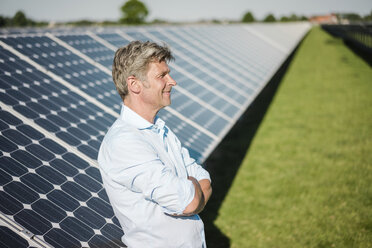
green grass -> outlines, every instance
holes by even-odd
[[[221,232],[230,239],[231,247],[372,247],[372,69],[340,40],[332,37],[317,27],[312,29],[301,45],[296,54],[243,161],[214,222]]]

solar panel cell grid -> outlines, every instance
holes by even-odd
[[[109,68],[111,68],[113,57],[114,55],[114,51],[101,44],[92,38],[87,35],[58,35],[57,37],[86,55],[90,57],[95,61]]]
[[[204,126],[209,126],[218,119],[222,124],[220,128],[211,129],[212,132],[217,135],[220,133],[228,121],[210,110],[206,108],[200,104],[188,98],[184,95],[175,89],[172,98],[172,102],[173,100],[172,106],[175,110],[188,117],[192,120]]]
[[[253,82],[260,82],[257,72],[258,72],[262,69],[256,66],[256,61],[252,60],[246,60],[253,57],[249,54],[238,53],[234,53],[233,46],[230,44],[221,44],[222,36],[218,39],[212,39],[210,35],[205,35],[205,32],[194,28],[186,28],[182,31],[184,32],[193,39],[201,43],[209,50],[214,54],[221,55],[224,60],[238,68],[244,73],[244,72],[254,79]],[[227,29],[223,35],[227,35],[228,30]],[[249,40],[245,40],[245,42],[249,42]]]
[[[139,40],[145,42],[145,41],[149,41],[152,39],[149,39],[146,35],[141,32],[145,31],[142,29],[138,29],[140,30],[132,31],[125,31],[125,34],[129,36],[128,37],[132,38],[132,40]]]
[[[82,247],[82,246],[81,242],[70,235],[66,232],[61,229],[51,229],[44,237],[45,241],[52,245],[54,247],[78,247]]]
[[[19,73],[10,81],[3,82],[2,86],[5,91],[2,101],[6,103],[22,114],[31,119],[49,131],[56,133],[57,136],[69,144],[76,146],[92,158],[95,159],[97,154],[100,142],[104,134],[108,127],[109,122],[114,120],[113,116],[108,120],[102,118],[103,113],[99,114],[93,104],[89,104],[85,99],[71,91],[35,69],[35,76],[39,76],[37,83],[36,83],[25,77],[20,80],[16,77]],[[19,72],[22,73],[28,70],[19,66]],[[15,80],[18,86],[11,85]]]
[[[1,238],[0,243],[1,247],[5,247],[9,248],[13,247],[26,248],[30,246],[27,240],[10,229],[8,227],[4,226],[0,226],[0,234]]]
[[[2,130],[0,137],[6,139],[6,134],[16,134],[11,137],[22,137],[18,143],[22,143],[22,147],[10,140],[6,141],[19,149],[10,151],[0,157],[1,165],[1,183],[2,187],[0,205],[1,210],[4,214],[12,215],[15,221],[34,234],[44,236],[46,240],[58,240],[61,232],[53,229],[57,227],[69,233],[78,240],[88,242],[94,235],[102,235],[100,231],[115,216],[107,199],[100,199],[99,193],[103,190],[101,182],[96,180],[97,176],[93,177],[88,174],[98,174],[96,170],[92,170],[90,165],[82,159],[59,146],[53,141],[39,135],[31,135],[42,139],[35,140],[27,137],[18,130],[17,126],[26,126],[8,112],[1,110],[2,122],[9,126]],[[121,233],[120,226],[114,225],[109,227]],[[62,159],[58,159],[51,151],[58,151]],[[99,204],[100,207],[98,212],[91,207]],[[89,173],[85,173],[84,169],[89,169]],[[29,125],[28,130],[33,129]],[[11,210],[6,209],[11,206]],[[63,246],[67,244],[59,244]]]
[[[247,75],[245,70],[239,70],[236,64],[229,60],[229,58],[220,56],[220,52],[213,52],[210,45],[206,46],[196,39],[198,37],[192,37],[187,33],[185,32],[185,28],[180,29],[170,28],[163,31],[171,37],[174,37],[179,40],[186,41],[193,50],[197,51],[197,54],[199,54],[210,61],[214,61],[219,64],[221,69],[225,69],[231,75],[240,78],[241,81],[248,82],[251,84],[254,83]]]
[[[176,61],[174,63],[180,67],[187,71],[192,72],[192,75],[201,80],[206,84],[224,96],[229,100],[235,103],[240,106],[245,100],[245,97],[240,94],[242,93],[236,92],[236,91],[232,89],[227,87],[224,83],[220,82],[220,80],[217,80],[207,73],[203,71],[195,65],[191,64],[186,60],[184,58],[178,57]]]
[[[114,33],[99,33],[96,35],[105,40],[111,44],[117,47],[118,48],[124,46],[130,42],[129,40],[124,38],[118,34]]]
[[[247,55],[243,57],[243,61],[246,60],[252,67],[254,71],[260,73],[259,76],[261,77],[267,73],[268,69],[272,67],[272,65],[278,64],[278,59],[283,58],[283,52],[278,50],[270,44],[266,42],[261,40],[257,37],[246,32],[244,32],[243,37],[246,42],[242,43],[240,38],[242,35],[240,28],[234,28],[230,30],[229,35],[225,37],[222,41],[224,46],[228,46],[230,50],[236,54],[240,54],[242,53]],[[221,29],[216,29],[216,34],[223,34],[225,30]]]
[[[118,103],[120,102],[120,98],[116,92],[115,88],[111,81],[111,75],[106,74],[63,47],[46,37],[34,37],[30,38],[18,38],[11,41],[8,39],[3,39],[4,42],[10,45],[24,54],[27,55],[37,63],[47,68],[52,72],[66,80],[74,86],[89,94],[97,99],[104,101],[107,105],[119,111],[120,107]],[[43,43],[39,47],[31,44],[38,44]],[[30,42],[28,46],[27,47],[26,42]]]
[[[193,95],[197,97],[202,101],[206,103],[210,106],[222,112],[231,118],[232,118],[237,114],[238,110],[237,103],[234,105],[229,101],[225,99],[221,92],[221,95],[217,95],[212,91],[201,84],[199,84],[194,81],[186,75],[181,73],[175,68],[171,64],[172,73],[171,71],[172,76],[180,87],[191,93]],[[176,86],[175,91],[178,90]]]
[[[183,141],[183,145],[188,148],[190,153],[198,162],[203,162],[199,159],[203,157],[203,155],[208,149],[214,141],[214,139],[192,126],[188,125],[176,116],[171,114],[164,109],[159,112],[159,116],[170,126],[175,126],[171,129],[177,136],[181,140]]]

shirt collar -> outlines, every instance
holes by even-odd
[[[139,129],[144,129],[153,126],[153,124],[149,122],[142,117],[134,111],[128,107],[123,104],[122,105],[120,116],[120,119],[125,122]]]
[[[139,129],[151,129],[153,128],[160,129],[164,128],[165,123],[162,119],[157,116],[155,117],[154,124],[151,123],[146,120],[134,111],[128,107],[123,104],[122,105],[120,116],[120,119],[129,124]]]

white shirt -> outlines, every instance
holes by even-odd
[[[206,247],[204,233],[204,224],[198,215],[187,217],[174,217],[169,214],[181,214],[194,197],[195,189],[191,181],[187,179],[187,175],[194,177],[199,181],[203,179],[210,179],[209,173],[200,166],[190,157],[187,149],[183,147],[175,135],[160,118],[155,118],[155,124],[150,123],[129,108],[123,105],[120,116],[114,123],[107,133],[101,145],[98,156],[98,161],[105,189],[108,195],[111,204],[124,232],[122,240],[128,247]]]

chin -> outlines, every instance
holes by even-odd
[[[164,107],[171,105],[171,101],[167,102],[164,104]]]

